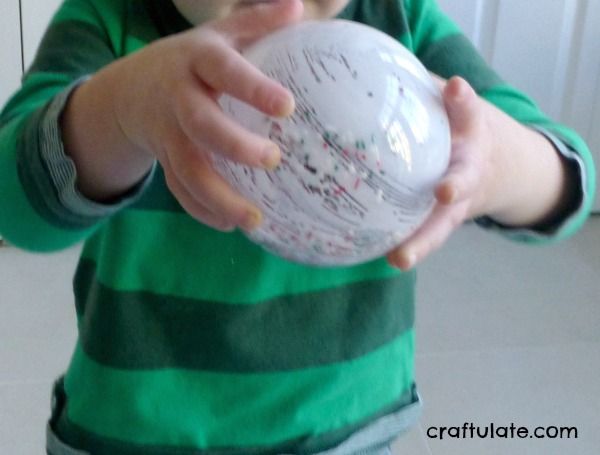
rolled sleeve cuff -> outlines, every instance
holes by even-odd
[[[93,224],[105,218],[134,203],[144,191],[152,179],[156,165],[154,165],[148,174],[128,192],[109,204],[96,202],[85,197],[77,188],[77,173],[74,161],[66,154],[61,134],[60,118],[70,96],[77,87],[88,79],[83,77],[75,82],[53,99],[41,121],[40,128],[40,157],[44,167],[47,171],[53,188],[53,192],[58,199],[58,210],[63,210],[61,218],[83,226]]]
[[[572,149],[568,145],[546,129],[533,127],[537,131],[548,139],[553,145],[557,152],[561,154],[565,163],[570,169],[570,174],[579,177],[573,181],[578,184],[574,190],[572,198],[567,208],[556,218],[548,223],[528,228],[516,228],[502,224],[487,216],[476,218],[475,223],[484,229],[495,231],[510,239],[532,243],[544,243],[562,238],[565,232],[571,231],[570,226],[587,216],[585,201],[593,195],[586,194],[586,181],[587,175],[583,159]]]

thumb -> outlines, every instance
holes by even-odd
[[[466,80],[459,77],[453,77],[447,83],[443,90],[444,101],[450,124],[453,138],[458,138],[471,133],[477,127],[481,112],[476,93]]]
[[[302,18],[303,10],[303,2],[299,0],[269,0],[251,2],[238,8],[226,18],[207,24],[214,29],[229,38],[235,48],[239,49],[280,28],[297,22]]]

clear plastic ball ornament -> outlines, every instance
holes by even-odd
[[[292,261],[319,266],[344,266],[357,264],[383,256],[408,237],[424,222],[434,206],[434,189],[448,167],[450,152],[450,136],[448,120],[439,88],[417,58],[395,40],[376,29],[350,21],[332,20],[302,23],[276,32],[260,40],[244,51],[243,55],[263,72],[289,89],[295,97],[296,109],[292,116],[285,119],[269,117],[237,99],[224,95],[219,101],[224,111],[244,127],[275,142],[282,151],[281,164],[273,172],[249,167],[214,154],[213,166],[234,188],[262,210],[264,218],[262,226],[247,234],[250,239],[275,254]]]

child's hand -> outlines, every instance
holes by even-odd
[[[444,244],[451,234],[456,229],[466,220],[487,212],[486,202],[493,191],[494,177],[492,173],[494,168],[492,148],[492,135],[488,120],[488,108],[465,80],[455,77],[447,82],[439,80],[450,123],[452,142],[450,165],[445,176],[435,189],[436,203],[431,214],[424,224],[403,244],[388,254],[388,259],[392,265],[402,269],[410,269],[427,256]]]
[[[404,243],[388,254],[388,259],[392,265],[402,269],[410,269],[445,243],[453,231],[468,219],[484,215],[492,216],[497,222],[515,227],[529,227],[543,225],[562,216],[572,203],[574,190],[580,177],[572,173],[562,157],[547,138],[513,119],[494,106],[479,97],[464,79],[455,77],[446,82],[440,79],[445,105],[449,116],[452,139],[451,159],[447,173],[435,190],[436,203],[431,214],[424,224]]]
[[[300,19],[302,10],[299,2],[287,0],[245,8],[221,20],[210,23],[179,36],[163,40],[141,52],[132,66],[131,83],[124,86],[130,92],[119,106],[117,113],[123,131],[132,142],[153,154],[162,165],[169,188],[187,212],[204,223],[218,229],[229,230],[237,226],[250,230],[259,224],[261,215],[259,211],[234,191],[211,167],[209,155],[210,151],[221,153],[231,159],[256,167],[273,168],[278,164],[280,156],[275,144],[240,127],[223,113],[217,102],[219,95],[226,93],[250,104],[269,115],[282,116],[289,115],[294,107],[292,95],[280,85],[266,77],[244,59],[236,50],[275,29]]]
[[[275,2],[241,7],[225,18],[157,42],[114,65],[113,70],[120,80],[114,103],[114,112],[120,129],[134,149],[140,150],[156,158],[162,166],[170,190],[187,212],[200,221],[217,229],[230,230],[237,226],[250,230],[260,224],[261,216],[260,211],[233,190],[210,166],[210,152],[221,153],[231,159],[248,165],[271,169],[279,163],[280,153],[275,144],[242,128],[223,113],[217,101],[221,94],[226,93],[250,104],[269,115],[284,116],[291,114],[294,108],[293,96],[278,83],[266,77],[239,54],[238,49],[276,29],[299,20],[302,14],[302,3],[297,0],[280,0]]]

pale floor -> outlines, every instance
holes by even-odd
[[[509,242],[471,226],[464,227],[445,248],[422,265],[419,279],[417,320],[418,332],[417,376],[425,406],[420,424],[396,445],[396,453],[416,455],[591,455],[599,453],[600,441],[600,218],[596,217],[574,238],[557,246],[531,247]],[[2,247],[0,256],[0,454],[33,455],[43,454],[44,425],[48,416],[49,394],[52,380],[65,369],[75,338],[73,308],[69,285],[78,249],[49,256],[35,256]],[[526,426],[531,430],[538,426],[561,426],[578,427],[578,439],[430,439],[426,434],[442,427],[462,426],[467,421],[475,425]]]

